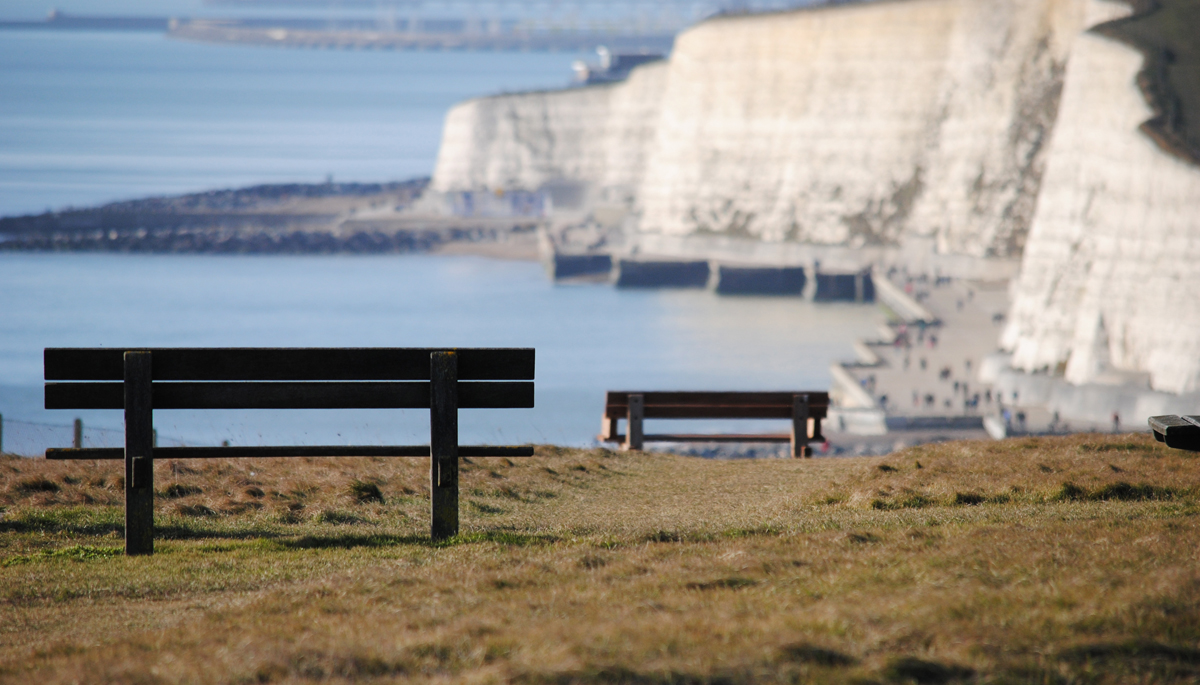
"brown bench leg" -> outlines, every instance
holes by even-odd
[[[153,517],[154,509],[153,464],[152,380],[151,353],[147,351],[129,351],[124,353],[125,468],[125,538],[127,555],[153,555]]]
[[[458,485],[457,364],[456,352],[431,352],[430,418],[431,422],[431,537],[435,540],[443,540],[457,535],[459,530]]]
[[[627,434],[624,449],[639,451],[643,449],[644,435],[643,425],[644,413],[644,394],[630,394],[628,399]]]
[[[619,434],[618,423],[618,419],[605,416],[602,419],[602,424],[600,436],[602,440],[612,439]]]
[[[791,439],[791,458],[810,457],[811,453],[808,446],[809,435],[808,434],[809,398],[808,394],[798,394],[793,396],[793,409]]]

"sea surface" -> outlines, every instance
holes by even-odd
[[[19,29],[0,29],[0,217],[142,197],[266,183],[341,181],[382,182],[428,175],[433,171],[445,112],[457,101],[492,93],[567,86],[573,60],[589,56],[571,53],[416,52],[310,50],[194,43],[171,39],[160,33]]]
[[[248,256],[0,253],[0,412],[4,418],[4,450],[33,454],[49,446],[70,446],[72,419],[85,421],[85,445],[121,445],[122,414],[118,411],[49,411],[42,409],[42,349],[55,346],[381,346],[534,347],[537,353],[535,410],[462,410],[460,421],[463,442],[501,444],[528,442],[589,445],[600,428],[604,391],[626,389],[828,389],[830,361],[853,358],[852,342],[873,332],[882,315],[871,305],[812,303],[793,298],[722,298],[703,291],[635,291],[599,285],[554,285],[536,263],[460,256],[414,255],[348,256]],[[268,444],[422,444],[428,441],[428,411],[338,411],[156,411],[155,422],[162,445]],[[696,426],[671,421],[671,430],[787,429],[775,422],[704,422]]]
[[[42,407],[42,349],[51,346],[519,346],[537,348],[536,409],[461,412],[462,439],[467,442],[590,444],[598,429],[606,389],[827,389],[829,362],[852,357],[851,342],[872,332],[880,314],[870,306],[765,298],[723,298],[695,291],[619,291],[606,286],[556,286],[532,263],[465,257],[410,255],[321,257],[0,253],[0,410],[4,450],[35,455],[48,446],[69,446],[75,417],[84,420],[84,445],[121,445],[121,413],[45,411]],[[147,196],[265,183],[402,180],[432,172],[446,109],[463,99],[488,93],[565,86],[576,54],[310,51],[180,42],[155,33],[0,29],[0,217]],[[427,411],[158,412],[155,417],[161,444],[408,444],[428,441]],[[88,4],[73,0],[66,12],[156,14],[145,0]],[[33,14],[32,0],[21,0],[9,13]],[[199,3],[172,0],[171,13]],[[690,430],[732,429],[710,422]]]

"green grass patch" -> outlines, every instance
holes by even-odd
[[[113,547],[100,547],[85,545],[74,545],[69,547],[52,550],[44,550],[35,554],[13,556],[0,561],[0,566],[7,567],[35,562],[40,560],[59,559],[66,559],[78,561],[84,561],[110,558],[122,554],[124,549]]]

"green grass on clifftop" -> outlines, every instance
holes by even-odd
[[[425,459],[321,459],[161,462],[156,467],[159,536],[155,557],[122,557],[120,464],[0,460],[0,682],[262,683],[337,682],[597,683],[1056,683],[1197,682],[1200,671],[1200,457],[1163,448],[1145,436],[1083,436],[918,446],[883,458],[716,461],[662,455],[540,448],[532,460],[476,459],[464,464],[462,482],[463,535],[445,544],[429,543]]]

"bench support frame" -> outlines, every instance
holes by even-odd
[[[629,395],[627,419],[627,437],[622,449],[626,450],[642,451],[644,447],[644,413],[645,403],[643,394],[638,393]]]
[[[431,538],[436,541],[448,539],[459,533],[458,489],[458,441],[457,354],[452,351],[431,353],[431,393],[430,400],[431,442],[430,477],[431,499]]]
[[[790,446],[790,457],[795,458],[812,457],[812,452],[808,445],[809,437],[808,430],[809,408],[809,394],[796,394],[793,399],[793,410]]]
[[[125,537],[127,555],[151,555],[154,550],[153,536],[154,490],[153,474],[152,361],[150,352],[128,350],[124,355],[125,431]]]

